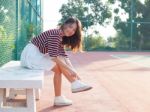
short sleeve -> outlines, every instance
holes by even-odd
[[[59,54],[59,47],[61,42],[58,36],[52,36],[47,38],[48,42],[48,53],[50,57],[57,57]]]

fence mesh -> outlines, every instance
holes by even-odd
[[[41,9],[41,0],[1,0],[0,3],[0,66],[5,63],[12,59],[16,60],[20,59],[20,54],[24,47],[30,39],[32,36],[36,35],[42,31],[42,25],[43,21],[41,17],[42,12]]]

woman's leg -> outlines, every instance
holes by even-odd
[[[59,70],[60,74],[63,73],[63,74],[67,79],[69,82],[72,82],[76,80],[76,77],[74,77],[66,70],[62,67],[56,64],[54,68],[51,70],[55,72],[53,73],[57,73]]]
[[[55,92],[55,96],[61,96],[61,84],[62,78],[61,73],[63,73],[63,74],[72,84],[71,83],[72,92],[79,92],[88,90],[92,88],[93,87],[89,86],[82,82],[78,81],[78,78],[71,75],[67,70],[62,67],[58,65],[54,65],[56,66],[51,70],[55,72],[54,75],[54,84]]]
[[[54,79],[53,80],[54,86],[55,96],[60,96],[61,94],[61,87],[62,77],[61,72],[57,64],[53,69],[54,75]]]
[[[76,78],[72,76],[64,69],[63,68],[56,64],[52,70],[54,73],[54,80],[53,78],[54,86],[55,96],[60,96],[61,94],[61,90],[62,76],[61,74],[63,73],[63,75],[67,78],[69,82],[72,82],[76,80]]]
[[[77,77],[75,77],[69,73],[66,69],[60,66],[59,67],[60,69],[63,74],[69,81],[71,83],[76,80],[77,80]]]
[[[54,106],[67,106],[72,104],[72,101],[61,95],[61,85],[62,77],[61,72],[58,66],[59,65],[55,65],[55,67],[51,70],[54,71],[54,83],[55,95],[54,102]]]

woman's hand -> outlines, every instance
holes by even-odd
[[[78,75],[78,74],[72,65],[70,60],[68,59],[70,58],[60,57],[55,57],[51,59],[54,61],[65,69],[66,69],[69,74],[75,77],[80,80],[81,79]]]
[[[78,74],[74,67],[73,66],[70,60],[68,59],[70,58],[65,58],[65,61],[67,65],[68,65],[70,69],[69,70],[71,74],[72,75],[78,79],[81,80],[81,79]]]
[[[71,68],[69,69],[68,70],[70,74],[71,75],[78,79],[78,80],[82,80],[81,79],[75,69]]]

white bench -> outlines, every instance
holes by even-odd
[[[0,112],[36,112],[36,106],[35,93],[36,89],[37,91],[43,87],[44,75],[44,71],[40,70],[33,70],[25,68],[20,66],[20,61],[10,61],[0,68]],[[3,105],[4,99],[6,99],[7,93],[6,93],[10,87],[10,89],[15,89],[12,91],[19,89],[23,89],[23,90],[26,94],[26,107],[10,107],[12,108]],[[37,95],[38,97],[40,96],[38,95]],[[11,91],[10,94],[11,96]]]

